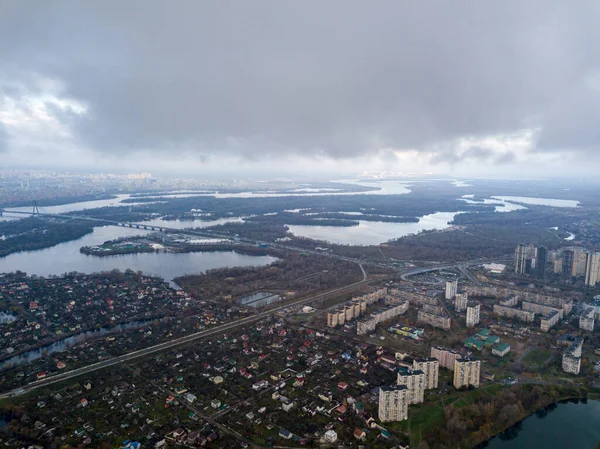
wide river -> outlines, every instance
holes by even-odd
[[[221,252],[173,253],[146,253],[101,257],[85,255],[79,252],[80,246],[91,246],[101,244],[105,241],[127,236],[140,235],[150,231],[110,226],[95,228],[93,232],[79,239],[62,243],[46,249],[16,253],[0,259],[0,273],[13,272],[18,270],[42,276],[57,275],[74,271],[85,273],[108,271],[115,269],[123,271],[129,268],[135,271],[141,270],[144,274],[159,276],[169,281],[178,276],[203,272],[209,269],[238,266],[258,266],[270,264],[278,259],[268,256],[252,256],[240,254],[233,251]]]
[[[569,449],[595,449],[600,442],[600,401],[589,400],[585,402],[579,401],[560,403],[555,408],[550,407],[533,415],[499,435],[493,438],[481,447],[487,449],[529,449],[546,448]]]

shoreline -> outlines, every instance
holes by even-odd
[[[576,396],[570,396],[553,401],[543,407],[538,408],[532,411],[524,417],[512,423],[501,430],[494,434],[484,441],[483,441],[472,446],[472,449],[483,449],[487,448],[491,441],[513,428],[521,424],[526,420],[533,417],[537,413],[541,411],[556,408],[559,404],[563,404],[576,401],[585,401],[592,400],[600,402],[600,397]]]

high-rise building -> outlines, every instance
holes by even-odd
[[[585,282],[586,286],[593,287],[600,281],[600,252],[591,252],[586,255],[586,261]]]
[[[455,361],[454,376],[454,387],[458,389],[464,386],[468,387],[472,384],[475,388],[479,387],[480,377],[480,369],[481,361],[468,358],[462,358]]]
[[[515,254],[515,273],[520,274],[525,274],[526,266],[526,246],[523,244],[519,244],[516,249]]]
[[[579,323],[579,329],[586,330],[591,332],[594,330],[595,320],[595,306],[590,306],[586,304],[580,316]]]
[[[445,295],[445,299],[447,300],[451,300],[455,298],[457,292],[458,286],[458,281],[456,280],[454,281],[448,281],[446,282]]]
[[[462,357],[462,353],[456,350],[437,346],[431,346],[431,357],[438,359],[440,367],[445,368],[450,370],[454,370],[454,365],[456,360]]]
[[[573,275],[574,257],[574,250],[564,250],[562,254],[562,271],[561,275],[562,281],[570,283],[572,280]]]
[[[473,327],[477,325],[480,321],[480,304],[469,302],[467,306],[466,323],[466,327]]]
[[[536,270],[538,279],[544,280],[546,276],[546,270],[548,259],[548,251],[546,247],[542,246],[538,247],[537,251]]]
[[[381,422],[392,422],[405,420],[408,418],[409,390],[405,385],[396,385],[398,386],[380,387],[379,392],[379,400],[378,417]]]
[[[418,370],[422,371],[425,375],[425,389],[433,389],[438,388],[439,365],[439,361],[434,358],[418,358],[413,360],[413,370]]]
[[[426,387],[424,371],[414,370],[402,367],[398,369],[397,380],[397,384],[406,386],[409,391],[409,404],[416,404],[424,402],[424,392]]]
[[[462,312],[466,310],[468,302],[468,293],[457,293],[455,296],[455,310],[458,312]]]
[[[587,252],[582,249],[578,248],[574,250],[574,259],[573,270],[572,274],[574,277],[585,276],[586,272]]]

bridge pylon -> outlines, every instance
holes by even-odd
[[[33,207],[32,216],[40,216],[40,211],[39,207],[37,203],[37,200],[34,200],[33,203]]]

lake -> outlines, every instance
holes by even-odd
[[[350,227],[324,226],[300,225],[288,225],[290,232],[297,236],[307,237],[339,244],[360,245],[378,245],[387,241],[428,230],[442,230],[450,227],[450,223],[459,212],[438,212],[420,217],[419,222],[404,223],[376,222],[358,220],[359,225]]]
[[[79,252],[80,247],[99,245],[105,241],[123,237],[146,234],[151,231],[110,226],[94,228],[94,232],[79,239],[62,243],[45,249],[15,253],[0,259],[0,273],[13,272],[17,270],[41,276],[56,275],[74,271],[85,273],[108,271],[113,269],[141,271],[147,275],[159,276],[168,281],[185,274],[194,274],[217,268],[239,266],[257,266],[268,265],[278,259],[268,256],[254,256],[239,254],[233,251],[215,252],[173,253],[164,252],[121,255],[101,257],[85,255]]]
[[[523,197],[515,196],[492,196],[493,199],[501,200],[504,201],[521,203],[525,204],[546,206],[557,207],[574,208],[579,206],[579,201],[573,200],[566,200],[546,198]]]
[[[487,449],[523,449],[546,448],[575,449],[595,449],[600,442],[600,402],[591,400],[587,401],[569,401],[552,406],[533,415],[499,435],[493,438],[480,447]]]

